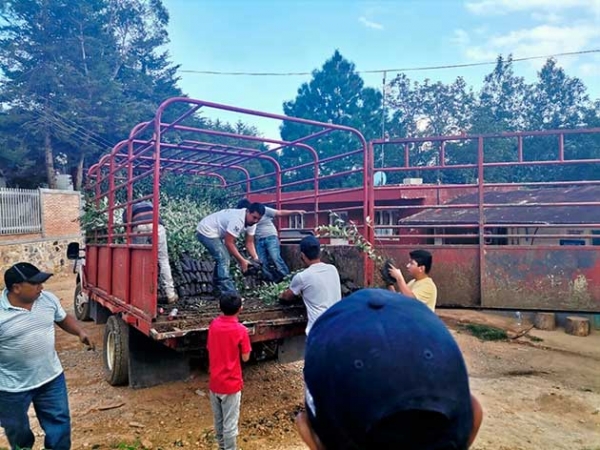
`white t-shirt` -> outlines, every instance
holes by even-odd
[[[256,224],[245,228],[245,221],[246,209],[225,209],[209,215],[200,221],[197,227],[196,231],[201,234],[209,238],[219,238],[223,239],[227,233],[237,238],[243,230],[249,235],[254,235],[256,231]]]
[[[265,213],[261,219],[256,226],[256,239],[265,238],[271,236],[277,236],[278,234],[277,230],[272,220],[276,217],[277,210],[269,207],[265,207]]]
[[[307,336],[318,317],[330,307],[341,300],[341,288],[339,274],[335,266],[321,262],[313,264],[303,271],[295,275],[292,280],[290,286],[290,290],[296,295],[301,295],[307,308],[308,322],[306,330]]]

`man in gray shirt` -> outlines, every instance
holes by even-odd
[[[295,275],[292,280],[289,288],[281,294],[280,301],[285,304],[293,301],[295,297],[301,296],[307,308],[308,322],[306,330],[307,336],[318,317],[334,304],[341,300],[341,288],[339,274],[335,266],[321,262],[320,257],[320,242],[315,236],[306,236],[300,243],[301,258],[307,269]]]
[[[305,210],[279,210],[265,206],[265,213],[257,224],[255,236],[256,250],[258,257],[262,264],[262,269],[263,275],[266,281],[278,283],[289,274],[289,269],[282,257],[280,251],[280,243],[277,229],[274,224],[274,217],[289,216],[295,214],[304,214]],[[237,208],[246,208],[251,204],[247,199],[243,199],[238,203]],[[273,267],[270,267],[269,261],[273,263]]]

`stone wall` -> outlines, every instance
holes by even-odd
[[[12,265],[17,262],[28,262],[33,264],[42,270],[57,273],[71,273],[73,262],[66,259],[66,250],[69,242],[77,241],[82,243],[81,237],[80,239],[64,239],[42,240],[26,243],[21,243],[6,245],[0,245],[0,273],[2,273]],[[0,277],[0,286],[4,286],[3,277]]]
[[[66,251],[68,243],[76,241],[82,244],[83,240],[78,220],[80,213],[81,197],[79,192],[58,190],[40,189],[41,196],[42,232],[38,234],[12,235],[4,235],[0,240],[0,274],[17,262],[30,262],[42,270],[58,273],[62,272],[67,273],[72,270],[72,262],[66,259]],[[0,275],[0,286],[3,286],[3,277]]]

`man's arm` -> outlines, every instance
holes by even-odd
[[[256,251],[254,235],[246,234],[245,241],[245,245],[248,252],[253,259],[258,260],[259,258]]]
[[[63,321],[56,323],[59,327],[68,333],[79,337],[80,341],[84,344],[89,346],[91,349],[95,350],[95,344],[90,338],[85,330],[81,326],[77,320],[71,315],[67,314],[67,315]]]
[[[408,286],[399,268],[392,266],[391,265],[389,273],[396,281],[397,286],[400,293],[404,295],[409,297],[416,298],[412,290]]]
[[[283,292],[279,295],[281,296],[278,298],[284,302],[293,302],[297,297],[292,290],[288,288]]]
[[[299,214],[301,215],[306,213],[306,211],[304,210],[276,210],[275,215],[278,216],[289,216],[295,214]]]
[[[225,245],[230,254],[237,260],[241,268],[242,272],[246,272],[248,268],[248,262],[241,254],[237,248],[236,243],[236,238],[232,235],[230,233],[226,233],[224,239]]]

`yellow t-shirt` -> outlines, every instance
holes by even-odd
[[[429,276],[425,278],[420,280],[413,279],[407,283],[408,288],[411,290],[417,299],[424,303],[433,311],[435,311],[435,309],[437,298],[437,288],[434,282]]]

